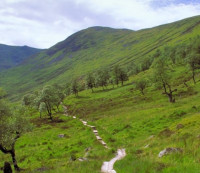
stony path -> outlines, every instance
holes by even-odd
[[[126,155],[125,149],[118,149],[117,154],[115,157],[108,162],[104,162],[101,168],[101,172],[106,173],[115,173],[117,172],[113,169],[114,163],[118,160],[119,160],[123,159]]]
[[[83,123],[83,125],[84,125],[91,128],[97,139],[105,148],[108,148],[107,144],[103,141],[103,139],[99,136],[98,131],[95,126],[88,125],[87,122],[88,121],[85,121],[76,117],[77,116],[73,116],[74,119],[77,119]],[[68,116],[67,109],[67,107],[63,105],[64,111],[65,116]]]
[[[123,159],[126,155],[125,149],[118,149],[116,156],[108,162],[104,162],[101,168],[101,172],[104,173],[115,173],[117,172],[113,169],[114,163],[118,160],[119,160]],[[103,141],[103,139],[99,136],[98,131],[95,126],[88,125],[87,122],[88,121],[85,121],[76,117],[77,116],[73,116],[74,119],[77,119],[83,123],[83,125],[91,128],[97,139],[105,148],[108,148],[107,144]],[[64,111],[65,116],[69,116],[67,112],[67,107],[63,105]]]

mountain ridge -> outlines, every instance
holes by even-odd
[[[154,54],[157,49],[163,49],[167,46],[171,46],[180,45],[197,36],[200,30],[200,16],[194,16],[196,17],[189,18],[175,22],[147,29],[136,31],[121,29],[115,29],[107,27],[91,27],[80,31],[72,35],[48,49],[43,51],[36,56],[27,59],[20,65],[14,68],[8,70],[4,73],[0,73],[1,81],[0,86],[4,87],[6,86],[11,95],[18,93],[27,92],[34,88],[36,89],[45,84],[70,82],[74,78],[86,75],[87,73],[95,71],[104,67],[108,67],[112,68],[116,63],[125,66],[129,65],[132,63],[140,64],[145,59]],[[12,86],[18,86],[14,90]]]
[[[2,44],[0,44],[0,60],[1,62],[0,67],[0,71],[8,69],[16,66],[23,62],[26,59],[30,56],[31,56],[40,52],[42,49],[33,48],[28,46],[14,46]]]

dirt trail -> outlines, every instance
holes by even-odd
[[[115,173],[117,172],[113,169],[114,163],[118,160],[119,160],[123,159],[126,155],[125,149],[118,149],[116,156],[108,162],[104,162],[101,168],[101,172],[104,173]],[[83,124],[84,125],[91,128],[97,139],[105,148],[108,148],[107,144],[103,141],[103,139],[99,136],[98,131],[95,126],[88,125],[87,122],[88,121],[85,121],[76,117],[77,116],[72,116],[73,118],[78,120],[82,122]],[[63,105],[64,111],[65,116],[69,116],[67,112],[67,107]]]

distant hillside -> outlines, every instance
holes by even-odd
[[[20,64],[23,61],[30,56],[35,54],[41,51],[41,49],[32,48],[27,46],[11,46],[0,44],[0,71],[13,67]]]
[[[166,46],[174,46],[186,42],[190,39],[197,36],[200,32],[200,16],[196,16],[191,18],[153,28],[134,31],[123,29],[116,29],[101,27],[94,27],[83,30],[72,35],[65,40],[59,43],[47,50],[42,52],[37,55],[27,59],[20,65],[4,72],[0,73],[0,85],[8,90],[11,96],[15,98],[15,94],[19,95],[29,91],[34,88],[38,88],[49,83],[63,83],[70,82],[73,78],[82,76],[89,72],[94,71],[103,67],[111,67],[116,64],[119,64],[123,66],[129,65],[133,62],[137,64],[154,53],[158,49],[162,49]]]

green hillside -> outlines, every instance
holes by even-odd
[[[0,44],[0,71],[11,68],[18,65],[22,62],[27,58],[31,56],[40,52],[42,50],[40,49],[33,48],[26,46],[11,46]]]
[[[100,173],[103,163],[114,158],[118,149],[125,149],[127,154],[123,159],[114,163],[114,169],[118,173],[199,173],[200,164],[200,101],[200,17],[198,16],[173,23],[139,31],[122,30],[99,27],[88,28],[73,35],[52,47],[25,61],[19,66],[0,73],[1,77],[1,86],[8,90],[9,98],[16,99],[17,103],[7,104],[6,95],[0,88],[0,131],[5,133],[0,133],[0,150],[6,153],[0,152],[0,170],[6,161],[10,162],[12,166],[17,163],[24,173],[42,172],[47,173]],[[12,160],[8,148],[14,148],[17,162]],[[22,109],[17,109],[17,105],[22,105]],[[33,125],[29,125],[25,120],[29,120]],[[165,148],[165,155],[160,155]],[[26,92],[30,93],[21,99]],[[102,141],[106,142],[106,148]],[[61,85],[67,83],[71,85]],[[123,82],[119,81],[123,78]]]
[[[117,64],[124,66],[130,65],[132,63],[139,64],[150,55],[154,53],[158,48],[162,49],[162,47],[179,45],[198,35],[200,30],[200,16],[195,17],[169,24],[160,26],[153,28],[136,31],[115,29],[100,27],[94,27],[83,30],[74,34],[62,42],[59,43],[47,50],[40,53],[40,54],[29,59],[19,66],[6,71],[2,73],[0,73],[1,81],[0,85],[8,90],[10,95],[14,98],[17,95],[21,95],[25,92],[27,92],[34,88],[35,89],[47,83],[52,83],[59,82],[63,83],[70,82],[72,78],[82,76],[87,73],[104,67],[108,67]]]

